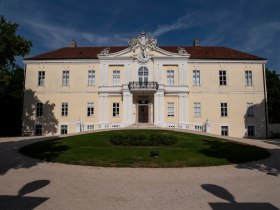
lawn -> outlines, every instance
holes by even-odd
[[[21,148],[19,151],[28,156],[48,161],[72,164],[112,167],[186,167],[205,166],[222,165],[247,162],[267,158],[270,154],[267,150],[254,146],[236,143],[228,140],[206,136],[166,130],[117,130],[115,131],[107,131],[68,137],[35,143]],[[115,135],[121,135],[164,135],[173,136],[177,139],[176,144],[171,145],[149,146],[125,146],[115,145],[110,142],[110,138]],[[150,157],[151,151],[159,151],[159,157]]]

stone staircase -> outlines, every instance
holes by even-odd
[[[140,129],[153,128],[158,128],[160,127],[153,125],[155,124],[149,123],[136,123],[128,127],[129,128],[135,129],[136,128]]]

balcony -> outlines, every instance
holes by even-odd
[[[128,87],[130,91],[156,91],[158,88],[159,87],[158,82],[153,81],[147,82],[138,82],[132,81],[134,82],[129,82],[129,83]]]

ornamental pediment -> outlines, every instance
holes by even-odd
[[[161,49],[157,44],[157,39],[154,37],[149,35],[144,32],[143,32],[137,37],[131,37],[131,38],[128,42],[128,46],[126,49],[116,52],[111,52],[109,47],[107,48],[102,49],[101,51],[98,55],[99,59],[112,59],[131,58],[135,60],[140,63],[145,63],[152,59],[160,57],[164,57],[168,58],[169,57],[184,58],[188,58],[191,56],[189,55],[185,48],[179,47],[178,47],[176,52],[172,52]]]

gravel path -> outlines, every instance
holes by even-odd
[[[77,210],[86,209],[127,209],[131,210],[136,209],[169,209],[179,210],[184,209],[211,209],[215,210],[226,209],[240,209],[269,210],[280,209],[280,140],[264,140],[230,139],[260,146],[269,149],[273,155],[269,158],[264,160],[244,164],[212,167],[206,167],[166,169],[132,168],[107,168],[69,165],[54,163],[49,163],[25,157],[17,152],[18,148],[36,141],[40,141],[47,138],[29,137],[19,137],[15,138],[0,138],[0,209],[73,209]]]

